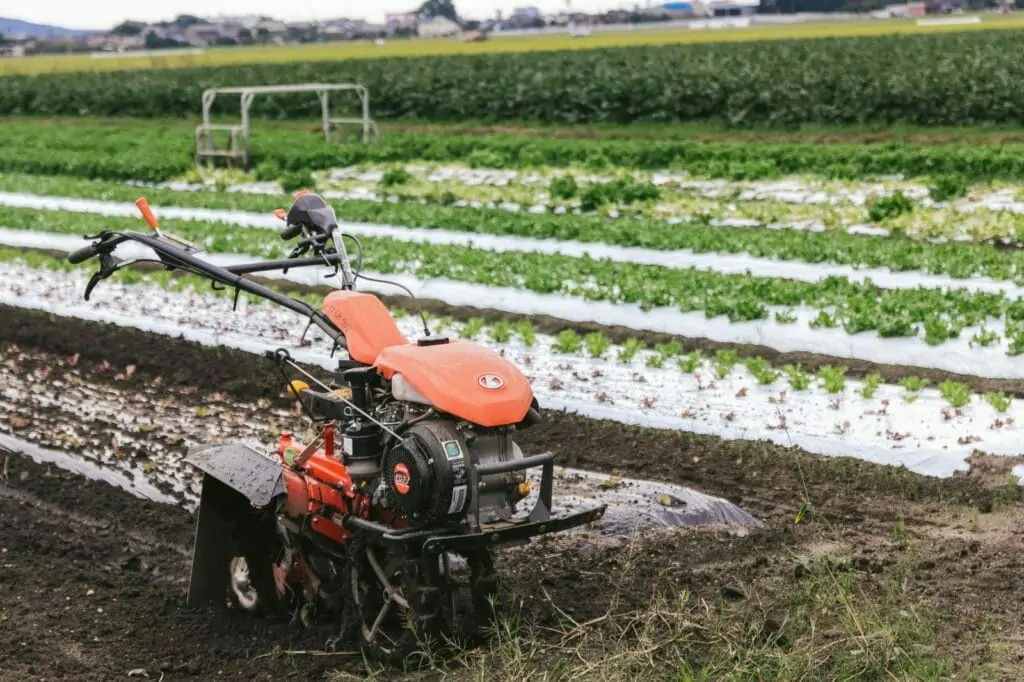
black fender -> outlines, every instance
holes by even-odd
[[[225,444],[205,444],[190,449],[185,461],[208,476],[217,480],[246,498],[252,506],[260,508],[264,507],[280,494],[285,493],[281,461],[241,443],[227,443]]]
[[[274,536],[273,516],[266,513],[274,499],[285,492],[281,461],[240,443],[203,445],[191,449],[185,461],[204,473],[199,507],[197,511],[194,546],[187,599],[188,605],[194,607],[222,600],[229,585],[229,562],[236,552],[245,553],[245,540],[256,535]]]

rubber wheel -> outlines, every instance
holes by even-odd
[[[232,557],[228,567],[229,575],[228,602],[231,606],[270,618],[279,619],[290,616],[295,600],[289,593],[279,595],[274,574],[274,566],[281,556],[283,546],[277,534],[273,513],[253,511],[238,516],[235,524]],[[245,577],[245,586],[239,584],[243,573]]]

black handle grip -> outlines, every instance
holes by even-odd
[[[283,240],[290,240],[301,234],[302,230],[301,225],[286,225],[285,227],[279,228],[279,234]]]
[[[68,261],[73,264],[79,264],[97,255],[99,252],[96,244],[90,244],[77,250],[68,255]]]

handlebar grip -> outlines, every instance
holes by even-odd
[[[99,251],[96,244],[90,244],[77,250],[68,255],[68,261],[73,264],[79,264],[99,254]]]
[[[301,234],[303,228],[299,225],[286,225],[285,227],[279,228],[279,234],[283,240],[290,240]]]

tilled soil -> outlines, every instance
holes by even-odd
[[[977,457],[970,473],[943,481],[846,458],[823,458],[762,443],[736,442],[586,420],[548,411],[545,423],[520,433],[519,441],[529,451],[552,450],[563,465],[678,483],[729,499],[767,523],[765,529],[696,529],[667,531],[620,539],[559,537],[499,553],[505,593],[522,598],[521,618],[549,647],[571,649],[582,660],[595,653],[573,637],[643,611],[668,591],[685,591],[696,599],[723,606],[703,614],[710,621],[719,613],[734,615],[740,631],[788,631],[795,593],[827,558],[828,571],[847,576],[866,606],[894,603],[895,613],[935,613],[933,656],[943,659],[958,679],[1024,679],[1024,590],[1020,490],[1008,480],[1010,458]],[[170,680],[318,679],[334,669],[358,675],[365,669],[358,656],[324,653],[328,632],[271,624],[251,617],[188,609],[184,604],[193,519],[186,510],[144,501],[100,483],[0,452],[0,680],[114,680],[135,677]],[[188,409],[200,406],[190,387],[221,391],[233,402],[265,400],[268,408],[282,409],[281,380],[258,358],[85,323],[39,319],[37,328],[0,328],[0,342],[35,343],[31,371],[39,370],[48,352],[57,366],[76,354],[75,372],[128,391],[125,367],[134,365],[130,380],[151,386],[161,376],[156,393],[174,397]],[[0,415],[0,430],[21,437],[32,427]],[[842,616],[825,610],[825,625]],[[565,635],[566,619],[578,626]]]

